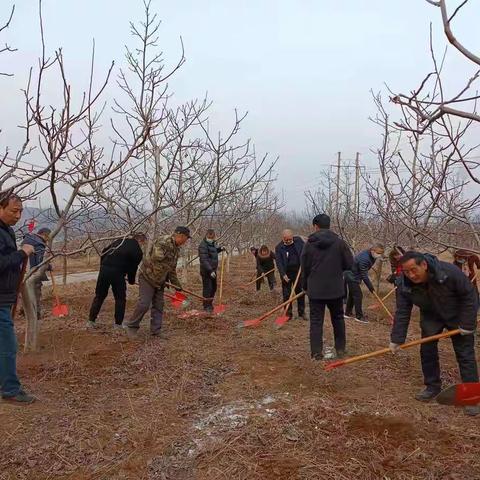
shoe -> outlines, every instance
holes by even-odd
[[[97,322],[91,321],[87,321],[86,327],[88,328],[86,329],[97,329],[98,327],[99,326],[95,323]]]
[[[338,359],[342,359],[346,357],[347,356],[347,352],[344,350],[337,350],[336,352],[336,356]]]
[[[324,357],[322,353],[311,354],[311,360],[314,361],[320,361],[324,359]]]
[[[114,323],[113,326],[113,330],[116,331],[123,331],[126,327],[125,328],[123,324],[118,324]]]
[[[299,320],[303,320],[306,321],[307,319],[304,313],[300,314],[298,314],[298,318]]]
[[[428,388],[428,387],[423,390],[415,395],[415,399],[422,402],[428,402],[432,400],[440,393],[440,389],[436,389]]]
[[[3,396],[2,394],[2,398],[4,401],[14,403],[20,405],[26,405],[34,403],[37,399],[35,396],[29,394],[22,390],[21,390],[14,396]]]
[[[472,405],[470,406],[466,406],[464,407],[464,411],[467,416],[476,416],[480,414],[480,406],[478,405]]]
[[[369,321],[366,317],[362,317],[358,318],[359,317],[354,317],[354,321],[355,320],[360,323],[367,324],[369,323]]]
[[[138,333],[138,329],[134,328],[131,328],[127,326],[126,330],[127,334],[127,337],[132,340],[138,340],[140,337]]]
[[[152,333],[151,332],[151,337],[157,338],[163,340],[167,340],[169,337],[170,336],[161,331],[158,332]]]

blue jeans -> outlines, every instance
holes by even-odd
[[[21,387],[16,371],[16,365],[17,343],[11,311],[11,307],[0,307],[0,386],[2,397],[9,397],[17,395],[20,391]]]

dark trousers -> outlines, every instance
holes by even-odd
[[[115,301],[115,312],[114,316],[116,325],[121,325],[124,319],[126,303],[126,287],[125,274],[117,270],[108,268],[101,268],[98,277],[95,292],[95,296],[90,309],[89,320],[95,322],[97,317],[106,298],[110,287],[111,287]]]
[[[209,311],[213,311],[213,300],[217,290],[217,279],[211,277],[210,273],[206,272],[201,272],[202,284],[203,287],[202,294],[204,298],[209,299],[203,301],[203,306],[204,310]]]
[[[462,382],[478,382],[479,380],[477,365],[474,346],[474,335],[454,335],[451,339],[460,372]],[[420,352],[424,383],[428,388],[439,391],[441,388],[441,382],[440,367],[438,351],[438,341],[422,344],[420,347]],[[438,319],[422,317],[420,322],[422,338],[434,335],[441,333],[444,329],[451,330],[459,327],[457,326],[448,324]]]
[[[275,278],[275,274],[274,272],[270,272],[266,276],[270,290],[273,290],[276,284]],[[262,278],[256,281],[256,290],[259,292],[264,281],[265,277],[262,277]],[[261,271],[263,270],[258,270],[257,273],[257,277],[267,272]]]
[[[337,353],[344,353],[346,345],[346,336],[344,316],[343,305],[343,296],[337,299],[323,300],[309,299],[310,309],[310,336],[311,356],[323,355],[323,331],[325,308],[328,307],[330,313],[334,336],[335,348]]]
[[[346,309],[346,313],[348,316],[352,315],[353,309],[355,309],[355,318],[363,318],[363,308],[362,310],[363,294],[359,282],[353,280],[347,279],[348,294],[347,299]]]
[[[0,389],[2,397],[12,397],[17,395],[21,389],[21,385],[17,375],[16,367],[17,343],[11,311],[11,306],[2,306],[0,309]]]
[[[298,270],[294,272],[292,271],[287,271],[287,274],[290,280],[287,284],[282,277],[282,288],[283,300],[284,302],[288,300],[290,296],[292,289],[294,283],[298,272]],[[303,317],[305,310],[305,298],[306,297],[302,296],[297,299],[297,305],[298,315]],[[295,291],[295,294],[302,293],[301,280],[297,284]],[[292,308],[294,301],[289,306],[287,311],[287,315],[291,318],[293,308]]]

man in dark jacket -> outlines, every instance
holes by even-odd
[[[43,263],[46,247],[51,231],[50,229],[45,227],[39,229],[36,233],[30,234],[26,234],[22,242],[22,245],[30,245],[34,247],[34,254],[30,256],[29,262],[30,264],[30,269],[34,269]],[[34,282],[34,291],[35,297],[37,318],[41,320],[41,304],[42,286],[43,282],[48,280],[46,273],[36,278]],[[52,270],[50,263],[47,268],[48,272]]]
[[[276,284],[275,275],[274,268],[275,270],[275,254],[271,251],[267,245],[262,245],[258,250],[256,257],[257,274],[257,278],[259,278],[256,282],[256,291],[259,292],[266,276],[268,284],[270,291],[274,290]],[[265,274],[265,277],[260,278],[260,277]]]
[[[289,299],[293,285],[300,270],[301,256],[304,245],[304,241],[298,236],[294,236],[290,229],[285,229],[282,235],[282,241],[276,246],[275,251],[276,262],[282,284],[283,301],[287,301]],[[297,301],[298,317],[305,319],[305,299],[302,295]],[[299,280],[295,289],[295,294],[302,293],[302,282]],[[292,318],[292,304],[290,304],[287,311],[287,316]]]
[[[198,251],[200,266],[200,271],[203,287],[203,292],[202,294],[205,299],[203,303],[203,307],[206,312],[213,312],[213,302],[215,294],[217,290],[217,272],[219,261],[219,253],[225,250],[221,247],[218,247],[215,240],[215,231],[212,229],[208,229],[204,238],[199,244]]]
[[[92,327],[96,327],[96,320],[104,301],[108,294],[110,286],[115,300],[114,328],[121,329],[125,314],[126,298],[126,292],[127,288],[125,278],[127,276],[129,285],[134,285],[135,283],[138,266],[142,260],[143,254],[141,246],[146,242],[146,236],[140,233],[131,238],[124,238],[116,240],[102,251],[101,258],[100,269],[96,285],[95,296],[90,309],[89,318],[87,326]]]
[[[385,250],[384,246],[378,242],[370,248],[362,251],[355,257],[351,271],[345,272],[345,277],[348,289],[348,295],[345,316],[352,319],[353,308],[355,308],[355,319],[362,323],[368,323],[368,320],[365,318],[362,305],[363,301],[363,294],[360,286],[362,281],[371,293],[375,290],[369,277],[368,273],[375,263],[377,259],[383,255]]]
[[[34,248],[30,245],[23,245],[19,251],[17,248],[15,234],[11,227],[20,220],[23,209],[21,198],[10,192],[0,192],[0,316],[0,387],[2,399],[23,404],[28,404],[35,401],[35,397],[25,392],[21,385],[16,372],[16,362],[17,344],[12,315],[12,309],[16,302],[21,275],[22,266],[29,256],[34,253]]]
[[[477,296],[473,286],[467,277],[454,265],[440,261],[432,255],[415,252],[407,252],[400,261],[403,269],[403,273],[398,284],[397,304],[394,324],[392,328],[390,348],[392,353],[396,353],[405,341],[410,320],[413,304],[420,308],[420,322],[422,338],[438,334],[445,330],[460,329],[461,334],[451,337],[461,376],[463,382],[479,382],[474,346],[474,333],[476,328],[478,303]],[[441,381],[438,348],[438,341],[422,344],[420,350],[422,369],[426,388],[415,397],[418,401],[430,401],[441,391]],[[473,415],[480,413],[480,406],[466,408],[466,413]]]
[[[330,218],[327,214],[316,215],[312,222],[316,232],[310,235],[302,253],[301,264],[303,275],[303,288],[309,297],[310,311],[310,335],[311,357],[316,360],[321,360],[323,356],[323,330],[325,307],[329,309],[334,333],[335,345],[337,356],[342,358],[345,354],[346,340],[343,306],[344,287],[343,272],[352,268],[353,260],[352,254],[346,243],[330,230]]]

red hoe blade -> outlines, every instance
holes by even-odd
[[[176,309],[188,306],[189,302],[186,296],[180,292],[176,291],[175,295],[170,295],[172,294],[165,293],[165,296],[171,300],[171,305]]]
[[[52,315],[55,317],[64,317],[68,315],[68,306],[65,304],[61,304],[60,301],[57,291],[56,286],[55,279],[53,275],[53,273],[51,273],[51,278],[52,284],[53,294],[55,298],[55,302],[52,308]]]
[[[437,402],[443,405],[466,406],[476,405],[480,404],[480,383],[476,382],[468,383],[454,385],[442,391],[436,398]]]
[[[290,318],[287,314],[290,304],[287,304],[284,308],[283,315],[280,316],[275,319],[275,324],[277,328],[280,328],[287,323],[290,319]],[[300,278],[301,272],[301,268],[300,268],[295,279],[293,286],[292,286],[290,295],[289,300],[293,300],[292,299],[295,294],[296,289]]]
[[[226,305],[222,304],[219,304],[214,306],[214,313],[218,315],[224,313],[226,309]]]

